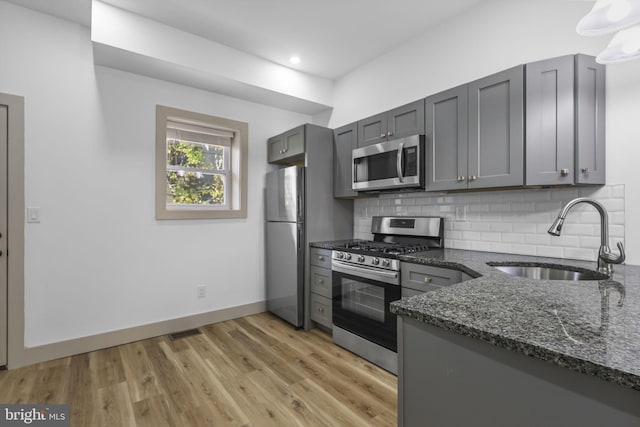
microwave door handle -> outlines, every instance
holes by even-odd
[[[400,142],[398,146],[397,159],[396,168],[397,166],[397,172],[398,178],[401,183],[404,182],[404,177],[402,173],[403,153],[404,142]]]

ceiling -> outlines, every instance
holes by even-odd
[[[411,38],[471,7],[482,0],[293,0],[104,0],[104,2],[168,25],[277,63],[317,76],[334,80]],[[7,0],[14,3],[90,26],[91,0]],[[299,65],[289,64],[289,57],[295,54],[303,58]]]

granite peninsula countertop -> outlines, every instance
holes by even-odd
[[[486,262],[518,262],[572,266],[592,270],[596,269],[596,262],[449,249],[443,249],[398,256],[402,261],[433,266],[460,270],[475,278],[447,287],[391,303],[391,312],[434,325],[453,332],[482,340],[503,348],[543,360],[640,391],[640,266],[615,265],[612,280],[584,281],[533,280],[509,275],[489,266]],[[330,250],[341,242],[319,242],[311,245]]]
[[[524,262],[573,266],[591,270],[596,270],[596,263],[552,258],[445,249],[399,256],[400,260],[414,263],[461,270],[476,278],[449,287],[393,302],[390,310],[396,314],[406,316],[464,335],[474,337],[498,346],[584,373],[640,391],[640,266],[615,265],[612,280],[584,281],[533,280],[509,275],[489,266],[486,262]]]

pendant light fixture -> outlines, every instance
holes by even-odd
[[[592,36],[617,32],[605,50],[598,55],[596,59],[598,63],[615,63],[640,58],[640,0],[597,0],[591,11],[578,22],[576,30],[579,35]]]

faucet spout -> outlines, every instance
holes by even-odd
[[[601,244],[598,253],[598,271],[611,277],[613,271],[612,264],[619,264],[625,261],[625,254],[623,244],[620,242],[617,243],[620,253],[619,255],[614,254],[610,249],[608,245],[609,238],[608,225],[608,214],[604,206],[599,202],[593,199],[585,197],[581,197],[572,200],[565,205],[558,214],[558,216],[549,229],[548,233],[555,236],[560,236],[563,224],[567,214],[571,208],[580,203],[586,203],[591,205],[597,210],[600,215],[600,226]]]

